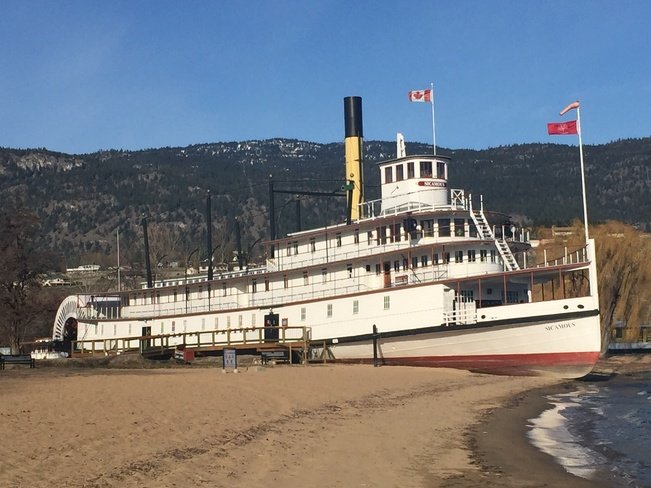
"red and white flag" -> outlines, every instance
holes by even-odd
[[[424,90],[416,90],[408,92],[408,97],[409,101],[414,102],[432,102],[432,89],[426,89]]]
[[[560,112],[560,115],[564,115],[566,113],[570,110],[574,109],[578,109],[580,105],[579,102],[580,101],[576,101],[572,103],[571,103]]]
[[[577,121],[567,121],[569,122],[549,123],[547,124],[548,134],[551,135],[571,135],[578,134]]]

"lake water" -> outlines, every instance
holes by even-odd
[[[575,391],[547,396],[553,407],[530,421],[529,439],[539,449],[553,456],[570,473],[589,479],[599,479],[614,487],[651,487],[651,373],[621,376],[605,381],[579,383]]]

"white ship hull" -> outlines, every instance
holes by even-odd
[[[600,328],[598,315],[588,317],[527,322],[517,322],[507,325],[477,328],[459,327],[454,326],[423,333],[406,332],[402,335],[391,337],[379,336],[377,354],[379,364],[458,368],[497,374],[526,375],[550,375],[568,378],[583,377],[592,370],[600,355]],[[341,342],[329,346],[331,352],[337,360],[345,362],[373,362],[373,345],[372,338],[351,343]]]

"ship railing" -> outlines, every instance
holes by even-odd
[[[157,317],[160,316],[185,314],[205,312],[216,310],[228,310],[238,308],[239,304],[235,301],[223,301],[216,299],[210,299],[204,298],[202,299],[193,299],[165,304],[154,304],[153,308],[151,304],[141,305],[132,305],[123,309],[121,318]],[[198,300],[205,303],[197,303]]]
[[[311,289],[301,293],[291,293],[284,295],[279,295],[264,297],[258,297],[252,296],[249,300],[249,306],[256,306],[261,307],[274,304],[280,304],[297,301],[307,300],[325,297],[334,297],[343,295],[371,290],[370,286],[360,283],[347,286],[336,286],[336,288],[329,287],[318,290]],[[297,288],[303,289],[306,287],[298,287]]]
[[[466,302],[456,305],[469,305],[466,307],[462,307],[461,309],[443,312],[443,321],[445,326],[456,325],[471,325],[477,323],[477,316],[476,307],[470,305],[474,305],[474,302],[470,303],[464,303]]]
[[[381,216],[396,215],[403,213],[409,212],[430,211],[438,208],[467,209],[467,202],[463,196],[465,191],[458,189],[451,189],[450,197],[451,204],[439,205],[435,205],[422,203],[422,191],[412,192],[398,196],[372,200],[358,204],[361,220],[377,218]],[[406,199],[404,198],[412,194],[413,201],[397,204],[391,203]]]
[[[548,249],[543,249],[543,261],[532,266],[536,268],[553,267],[561,265],[567,265],[584,263],[588,263],[588,257],[587,250],[585,246],[579,248],[573,251],[569,251],[566,245],[562,255],[554,258],[548,258]]]
[[[224,348],[248,346],[252,348],[277,345],[308,348],[311,337],[311,328],[306,326],[275,326],[271,327],[245,327],[186,332],[178,332],[169,334],[149,335],[130,337],[121,337],[106,339],[88,339],[72,341],[70,353],[75,356],[119,354],[133,352],[152,353],[158,350],[162,352],[168,351],[182,345],[186,348],[191,348],[203,350],[219,350]]]

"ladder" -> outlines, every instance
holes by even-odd
[[[521,269],[520,268],[507,242],[502,238],[496,238],[489,225],[483,211],[483,199],[480,200],[480,208],[478,212],[474,212],[472,205],[472,197],[469,195],[469,213],[477,229],[478,234],[481,239],[489,239],[493,240],[498,251],[503,261],[505,270],[510,271]]]

